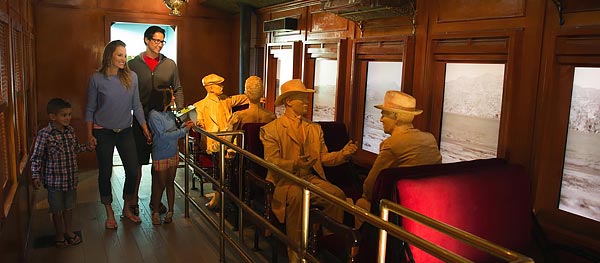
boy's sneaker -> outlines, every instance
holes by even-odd
[[[161,225],[161,219],[159,213],[152,213],[152,224],[155,225]]]

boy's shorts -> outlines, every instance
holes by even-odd
[[[173,167],[177,167],[178,165],[178,156],[176,155],[170,158],[159,160],[152,160],[152,170],[157,171],[165,171],[169,169],[167,168]]]
[[[50,208],[50,212],[54,214],[67,210],[73,209],[76,204],[76,189],[71,190],[67,191],[60,191],[55,189],[49,188],[48,191],[48,200]]]

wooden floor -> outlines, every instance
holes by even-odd
[[[191,209],[190,218],[184,218],[184,200],[182,195],[176,188],[176,200],[174,221],[170,224],[157,226],[152,225],[148,206],[150,195],[150,166],[143,166],[144,174],[140,188],[140,217],[143,221],[141,225],[136,225],[126,221],[119,221],[119,215],[124,201],[120,199],[124,178],[123,168],[117,165],[113,170],[112,182],[114,199],[113,206],[118,223],[118,230],[108,230],[103,227],[106,217],[103,206],[99,201],[97,182],[97,170],[81,173],[78,189],[77,206],[74,212],[73,224],[75,230],[81,231],[83,243],[79,245],[60,249],[54,247],[54,230],[48,210],[47,195],[45,190],[38,190],[32,217],[32,231],[29,241],[30,247],[28,262],[81,262],[85,263],[108,262],[124,262],[128,263],[141,262],[219,262],[219,236],[217,231],[209,225],[199,213]],[[226,262],[243,262],[240,256],[235,254],[235,250],[226,245]],[[259,257],[251,261],[263,261]]]

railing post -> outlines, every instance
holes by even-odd
[[[309,223],[309,218],[310,196],[310,192],[307,188],[303,189],[302,204],[302,235],[301,242],[300,246],[301,254],[299,255],[302,260],[303,263],[305,263],[306,262],[305,255],[307,252],[308,243]]]
[[[224,228],[225,224],[224,220],[225,220],[224,212],[225,204],[225,195],[224,191],[225,173],[225,159],[226,145],[220,142],[220,180],[219,184],[220,184],[219,188],[221,196],[220,197],[220,219],[219,223],[220,233],[220,262],[225,262],[225,230]]]
[[[387,231],[383,229],[380,229],[379,247],[378,250],[378,262],[380,263],[384,263],[385,261],[386,254],[387,236]],[[385,205],[381,205],[380,210],[381,208],[381,216],[382,220],[387,221],[388,221],[389,215],[389,210]]]
[[[190,172],[189,165],[190,160],[189,141],[189,135],[188,133],[185,137],[184,144],[184,162],[185,166],[184,181],[184,193],[185,197],[184,206],[184,217],[189,219],[189,179]]]
[[[238,156],[239,165],[238,166],[238,196],[239,200],[243,200],[243,195],[244,197],[243,191],[244,187],[243,186],[243,176],[244,176],[243,172],[244,164],[243,166],[244,159],[244,155],[236,152],[236,156]],[[239,238],[242,243],[244,242],[243,227],[243,211],[242,207],[238,207],[238,232]],[[244,132],[238,135],[238,141],[240,148],[244,148],[245,142],[245,137]]]

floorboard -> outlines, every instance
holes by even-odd
[[[155,226],[151,224],[151,215],[148,205],[150,197],[150,165],[142,167],[144,174],[140,188],[140,216],[143,221],[139,226],[126,220],[119,220],[123,205],[122,194],[124,175],[122,167],[114,166],[112,181],[114,201],[113,206],[119,229],[113,230],[105,229],[104,224],[106,217],[103,205],[100,203],[97,185],[97,170],[90,171],[81,173],[78,188],[77,206],[74,210],[73,217],[74,230],[81,231],[83,243],[62,249],[54,248],[54,231],[50,215],[48,211],[47,192],[43,189],[38,190],[34,204],[31,235],[33,247],[29,251],[28,262],[72,262],[87,263],[122,262],[126,263],[141,262],[219,262],[219,240],[217,231],[207,224],[199,214],[192,209],[190,218],[184,218],[184,201],[182,194],[176,189],[176,203],[174,209],[174,221],[170,224]],[[234,250],[230,248],[226,250],[226,262],[243,262],[240,256],[232,254]],[[162,200],[166,205],[166,196]]]

